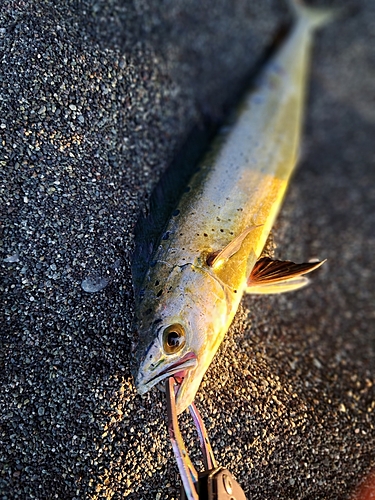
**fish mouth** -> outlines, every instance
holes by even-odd
[[[172,376],[174,376],[180,383],[179,385],[181,386],[184,379],[189,371],[190,371],[198,365],[198,360],[196,354],[192,352],[190,352],[185,355],[178,361],[172,364],[163,370],[157,375],[151,378],[143,384],[143,388],[138,386],[138,392],[141,394],[148,392],[151,388],[158,384],[166,378]]]

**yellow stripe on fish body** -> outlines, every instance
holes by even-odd
[[[136,380],[138,391],[143,394],[162,379],[176,372],[182,373],[184,379],[176,399],[177,411],[181,412],[192,402],[201,380],[232,321],[252,270],[261,253],[281,205],[289,180],[297,161],[300,139],[307,72],[314,18],[309,11],[302,9],[302,15],[281,50],[265,69],[256,89],[247,96],[239,109],[236,123],[218,139],[190,183],[170,221],[154,257],[154,262],[145,278],[143,299],[139,301],[137,314],[141,339],[138,355],[139,368]],[[176,342],[175,352],[169,345],[166,353],[166,342]],[[171,327],[177,324],[176,333]]]

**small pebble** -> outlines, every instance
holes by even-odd
[[[90,293],[94,293],[98,292],[102,290],[108,285],[109,281],[108,279],[101,277],[92,277],[85,279],[84,279],[81,284],[82,289],[86,292]]]

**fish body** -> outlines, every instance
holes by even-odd
[[[212,148],[187,186],[161,237],[140,290],[136,290],[136,313],[139,341],[136,352],[135,380],[139,393],[144,393],[163,379],[173,374],[182,381],[176,397],[177,412],[181,413],[193,400],[203,377],[232,321],[244,292],[251,289],[251,279],[279,210],[291,175],[297,162],[301,132],[304,100],[313,28],[323,20],[323,14],[315,14],[303,7],[295,7],[298,12],[298,19],[288,38],[277,54],[266,66],[256,86],[244,99],[239,109],[235,123],[215,141]],[[273,283],[266,280],[264,291],[277,292]],[[254,290],[263,287],[257,279],[253,279]],[[297,277],[296,288],[306,283]],[[289,290],[288,284],[279,291]],[[259,267],[267,270],[268,263]]]

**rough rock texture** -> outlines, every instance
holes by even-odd
[[[2,499],[102,498],[167,499],[178,498],[178,475],[166,433],[164,395],[155,391],[143,398],[136,396],[129,369],[133,301],[129,265],[140,202],[148,195],[192,127],[203,116],[222,116],[224,102],[236,92],[269,43],[287,12],[280,2],[168,0],[160,2],[108,0],[91,1],[3,0],[0,12],[0,162],[2,238],[1,293],[0,410],[1,414],[0,489]],[[310,287],[295,294],[271,298],[247,297],[197,396],[219,462],[228,466],[252,499],[346,499],[375,463],[375,262],[375,108],[374,104],[375,2],[356,0],[351,14],[318,34],[315,45],[302,160],[276,228],[277,257],[298,260],[314,257],[328,258],[327,264],[316,274]],[[187,414],[180,419],[192,457],[198,457],[195,434]]]

